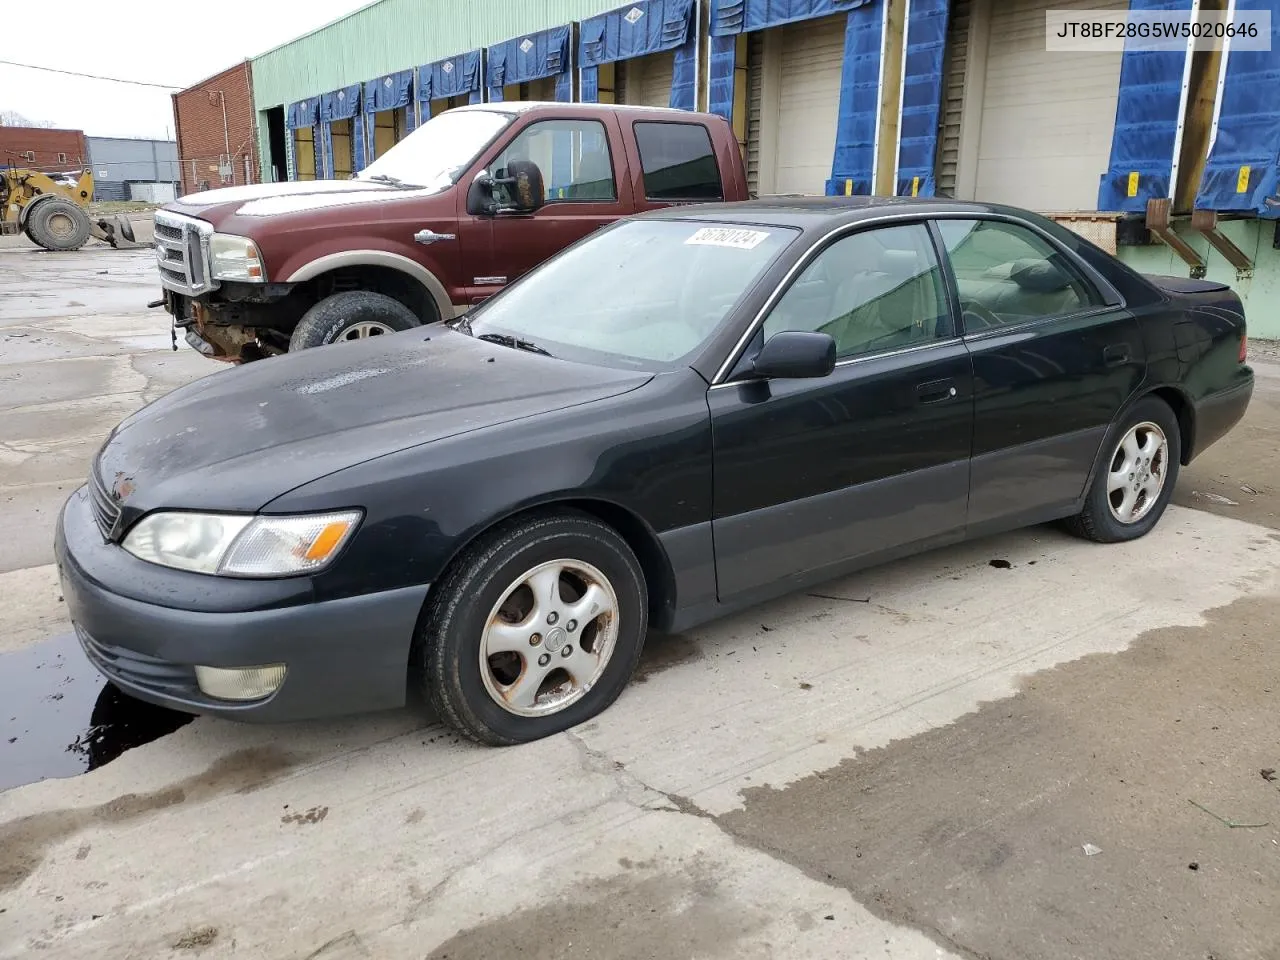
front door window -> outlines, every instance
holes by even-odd
[[[559,202],[616,202],[617,192],[613,164],[604,124],[594,120],[546,120],[530,125],[500,154],[490,168],[495,179],[505,178],[510,163],[515,160],[530,161],[537,165],[541,173],[548,204]],[[506,194],[506,187],[499,186],[497,199],[504,205],[513,199]]]

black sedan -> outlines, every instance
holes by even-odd
[[[88,658],[133,696],[192,712],[265,722],[398,706],[416,686],[442,717],[481,742],[510,745],[564,730],[604,710],[628,683],[648,630],[681,631],[744,606],[896,556],[1028,524],[1059,520],[1084,537],[1108,543],[1142,537],[1163,515],[1180,469],[1239,421],[1253,392],[1241,300],[1219,283],[1141,276],[1066,229],[1025,211],[971,203],[842,199],[680,207],[620,222],[570,248],[455,323],[280,357],[206,377],[141,410],[113,431],[59,520],[56,549],[68,607]]]

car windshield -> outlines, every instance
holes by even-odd
[[[546,353],[563,359],[656,371],[683,366],[710,339],[739,300],[798,232],[787,228],[677,220],[627,220],[599,233],[539,267],[508,290],[471,313],[458,325],[464,332],[511,347]]]
[[[513,119],[512,114],[483,110],[459,110],[444,113],[431,119],[358,174],[357,179],[370,180],[441,189],[453,184],[477,156]]]

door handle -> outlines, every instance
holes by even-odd
[[[917,388],[917,401],[922,404],[939,402],[951,399],[957,396],[958,391],[953,380],[949,379],[944,379],[920,384]]]
[[[429,229],[422,229],[414,234],[413,239],[417,242],[423,244],[430,244],[438,241],[451,240],[456,239],[456,234],[450,234],[437,233]]]
[[[1104,364],[1109,367],[1121,366],[1129,362],[1130,358],[1130,350],[1128,344],[1117,344],[1105,347],[1103,352]]]

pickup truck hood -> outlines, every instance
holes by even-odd
[[[349,179],[284,182],[231,187],[189,194],[167,206],[163,209],[212,222],[216,228],[233,216],[253,218],[274,217],[383,201],[390,199],[407,199],[433,196],[449,186],[448,182],[410,189],[373,181]]]
[[[436,327],[307,350],[217,372],[173,392],[129,417],[113,431],[95,464],[101,480],[122,504],[126,525],[142,513],[157,508],[253,511],[301,484],[382,455],[451,436],[537,416],[635,389],[652,378],[647,374],[567,362],[473,339],[468,335]]]

